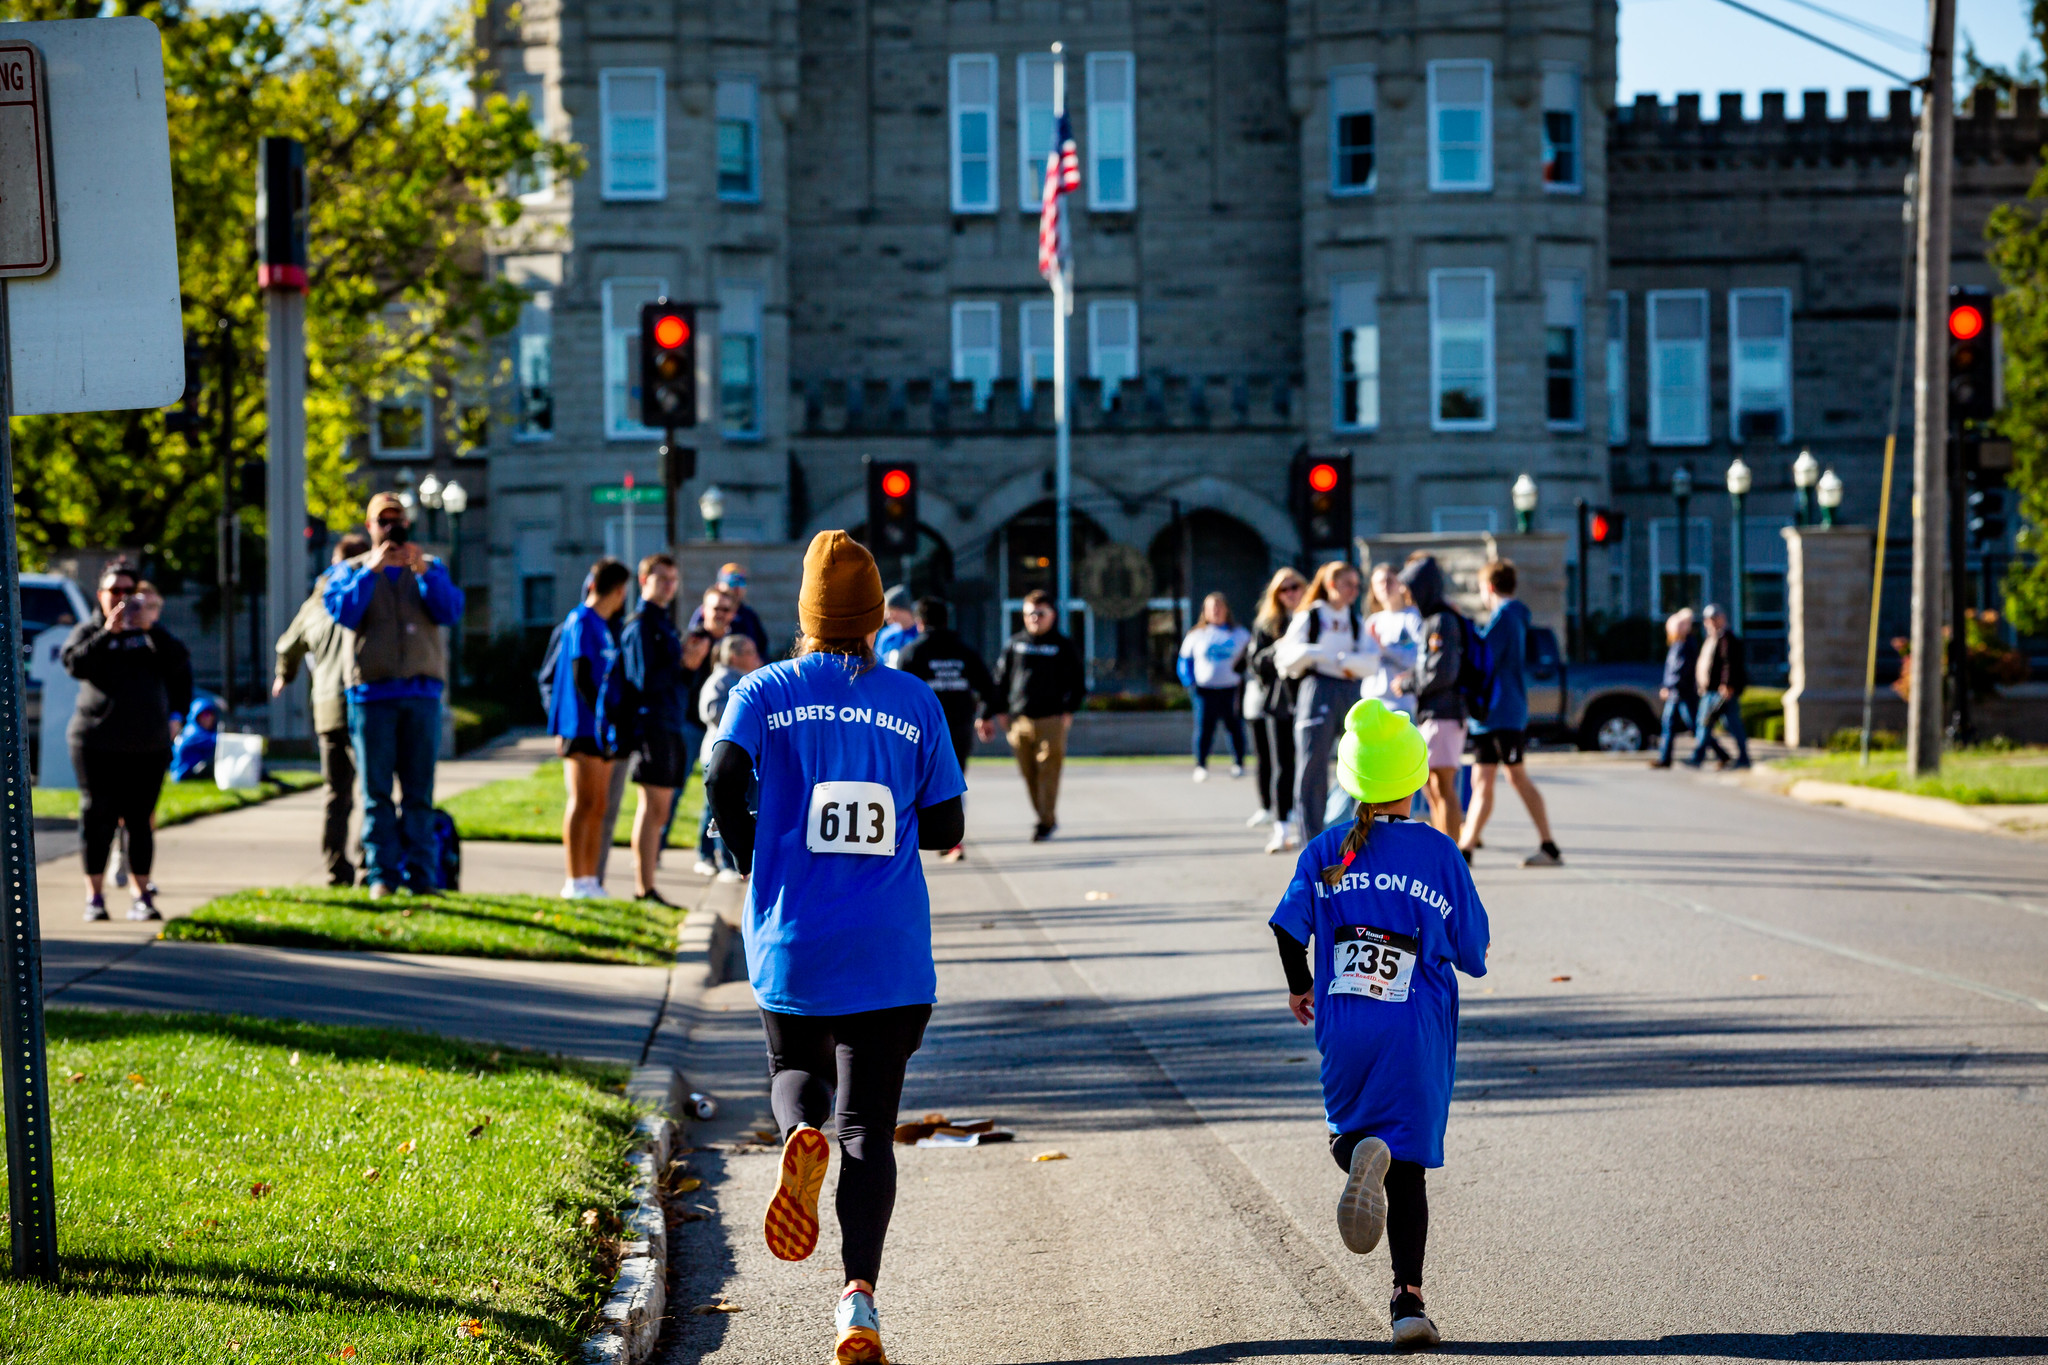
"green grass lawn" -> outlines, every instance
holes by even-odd
[[[665,965],[673,959],[679,910],[632,900],[565,901],[548,897],[457,892],[369,901],[367,889],[291,887],[237,892],[208,901],[187,917],[168,920],[160,936],[168,940],[243,943],[330,950],[362,950],[599,963]]]
[[[399,1032],[237,1018],[52,1010],[48,1017],[61,1277],[56,1286],[0,1278],[0,1359],[32,1365],[80,1362],[235,1363],[572,1360],[616,1255],[611,1212],[626,1194],[624,1160],[633,1116],[621,1093],[625,1070]]]
[[[1966,805],[2048,803],[2048,747],[2014,749],[1964,749],[1945,752],[1938,777],[1915,780],[1904,776],[1904,753],[1897,751],[1874,752],[1866,768],[1854,753],[1791,757],[1775,761],[1772,767],[1803,777],[1874,787],[1948,799]]]
[[[566,799],[561,760],[548,760],[531,777],[502,779],[452,796],[440,803],[453,817],[463,839],[553,843],[561,841]],[[694,848],[703,803],[701,782],[695,774],[679,796],[679,810],[671,830],[668,848]],[[627,846],[638,799],[636,789],[629,783],[614,833],[614,845]]]
[[[261,786],[250,789],[220,790],[211,779],[165,783],[156,808],[156,827],[161,829],[204,816],[249,806],[321,784],[319,772],[310,770],[273,770]],[[38,787],[32,790],[32,812],[39,818],[78,818],[79,794],[75,789],[46,789]]]

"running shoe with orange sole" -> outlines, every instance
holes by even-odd
[[[836,1315],[838,1336],[833,1365],[889,1365],[880,1340],[878,1316],[871,1294],[851,1287],[842,1295]]]
[[[803,1261],[814,1252],[819,1236],[818,1203],[829,1160],[829,1144],[825,1136],[815,1127],[800,1125],[791,1131],[783,1149],[778,1186],[764,1215],[764,1237],[771,1253],[784,1261]]]

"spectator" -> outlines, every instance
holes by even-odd
[[[172,764],[167,776],[172,782],[183,780],[178,761],[187,734],[196,731],[194,745],[204,745],[206,776],[211,777],[211,762],[219,717],[215,714],[209,725],[203,717],[198,725],[190,723],[200,709],[195,701],[188,709],[192,714],[181,716],[174,713],[171,719],[175,733]],[[146,632],[158,625],[164,604],[164,596],[152,581],[138,580],[131,610],[136,629]],[[106,875],[116,886],[127,887],[130,881],[127,867],[128,839],[127,825],[124,820],[111,851]],[[157,886],[145,877],[141,883],[153,897]],[[154,829],[153,809],[149,826]]]
[[[909,587],[902,585],[888,589],[884,599],[884,624],[878,632],[873,647],[877,660],[888,667],[900,667],[898,656],[903,647],[916,638],[919,632]]]
[[[80,682],[75,711],[67,725],[67,741],[79,788],[83,864],[88,892],[85,920],[108,920],[102,882],[118,827],[127,826],[133,886],[129,920],[160,920],[150,875],[153,867],[153,813],[170,760],[175,716],[189,710],[193,693],[190,657],[184,645],[158,624],[143,630],[134,600],[139,580],[133,569],[119,560],[104,569],[98,585],[99,614],[73,628],[60,654],[66,671]]]
[[[1691,607],[1683,607],[1668,617],[1665,625],[1667,648],[1659,694],[1663,706],[1658,755],[1649,765],[1654,768],[1670,768],[1677,734],[1681,729],[1689,733],[1694,727],[1699,699],[1698,684],[1695,671],[1701,644],[1694,629],[1695,617]],[[1725,759],[1726,753],[1715,740],[1712,747]]]
[[[1295,778],[1295,752],[1293,739],[1294,681],[1280,677],[1273,656],[1308,583],[1293,567],[1283,567],[1272,577],[1258,604],[1249,649],[1249,672],[1243,710],[1253,735],[1262,808],[1246,823],[1253,828],[1269,822],[1273,827],[1266,851],[1274,854],[1299,844],[1299,833],[1292,819]]]
[[[1469,862],[1491,814],[1499,770],[1503,765],[1539,836],[1539,850],[1523,860],[1524,867],[1558,866],[1563,862],[1547,821],[1547,807],[1524,765],[1528,716],[1525,673],[1526,639],[1531,617],[1527,607],[1516,600],[1517,576],[1513,562],[1498,558],[1485,564],[1481,574],[1482,600],[1493,612],[1487,624],[1476,631],[1486,648],[1488,709],[1483,720],[1474,716],[1470,725],[1475,751],[1472,809],[1463,822],[1460,847]]]
[[[1445,598],[1441,571],[1433,557],[1419,553],[1411,557],[1398,577],[1421,616],[1420,646],[1414,667],[1393,679],[1394,694],[1414,697],[1416,721],[1428,748],[1429,777],[1425,788],[1434,825],[1455,841],[1462,833],[1463,818],[1457,778],[1467,737],[1465,701],[1457,681],[1464,661],[1467,621]]]
[[[367,537],[353,531],[339,539],[329,569],[301,605],[289,627],[275,645],[276,664],[271,694],[278,697],[296,677],[303,661],[308,672],[313,724],[316,734],[325,799],[321,850],[331,887],[350,887],[356,883],[356,868],[349,858],[348,841],[356,778],[344,691],[344,676],[354,651],[353,634],[339,624],[323,602],[326,578],[346,562],[366,553],[370,547]]]
[[[1195,782],[1207,781],[1207,763],[1217,725],[1221,722],[1231,740],[1233,757],[1232,778],[1242,777],[1246,743],[1239,703],[1251,635],[1232,620],[1226,595],[1214,591],[1204,599],[1201,622],[1187,634],[1180,647],[1177,673],[1193,698],[1194,713]]]
[[[1281,676],[1298,680],[1294,721],[1297,768],[1294,816],[1303,841],[1313,839],[1326,825],[1331,764],[1347,713],[1358,698],[1360,680],[1378,668],[1378,655],[1371,636],[1365,632],[1357,601],[1362,583],[1357,569],[1345,561],[1332,560],[1320,566],[1274,655]]]
[[[638,566],[642,604],[622,633],[619,655],[627,693],[637,717],[631,776],[641,791],[632,833],[636,897],[666,905],[655,884],[658,861],[678,793],[685,788],[704,734],[693,712],[685,709],[696,689],[691,679],[709,652],[710,640],[700,631],[684,637],[677,633],[672,608],[680,580],[674,556],[663,553],[645,557]]]
[[[701,688],[699,700],[699,717],[705,728],[703,759],[708,766],[711,748],[716,742],[726,703],[733,687],[741,678],[761,667],[764,661],[750,636],[734,630],[718,642],[713,651],[714,667]],[[724,844],[715,834],[715,818],[707,799],[704,830],[700,842],[700,851],[708,854],[706,861],[715,866],[717,880],[730,883],[743,880],[743,875]]]
[[[981,711],[999,705],[1001,696],[981,656],[950,625],[950,606],[942,599],[926,597],[915,605],[915,629],[909,641],[901,646],[895,666],[925,681],[933,690],[945,715],[954,752],[964,774],[974,739],[975,719]],[[958,862],[964,855],[963,845],[957,844],[941,853],[941,861]]]
[[[1746,769],[1751,766],[1745,729],[1740,712],[1740,695],[1748,685],[1745,642],[1735,633],[1725,609],[1711,603],[1703,611],[1708,634],[1694,665],[1700,700],[1695,749],[1686,761],[1689,767],[1702,767],[1709,745],[1720,751],[1712,733],[1716,722],[1724,722],[1738,753],[1732,763],[1722,751],[1716,770]]]
[[[748,581],[745,566],[734,561],[721,566],[713,587],[707,590],[702,604],[693,613],[687,625],[688,630],[706,626],[711,595],[714,591],[729,597],[734,606],[727,628],[713,631],[715,635],[722,636],[729,630],[737,630],[753,640],[760,655],[765,660],[770,652],[768,638],[760,618],[745,602]]]
[[[219,698],[203,692],[195,692],[190,708],[175,739],[168,779],[173,782],[213,779],[219,727],[226,709]],[[113,864],[123,856],[118,847],[110,860],[108,875],[119,885],[127,885],[127,872],[116,870]]]
[[[1380,668],[1361,681],[1361,697],[1377,697],[1389,708],[1414,717],[1415,699],[1394,693],[1392,680],[1413,668],[1420,640],[1421,618],[1392,564],[1383,562],[1373,567],[1367,592],[1365,628],[1380,648]]]
[[[977,723],[984,739],[1004,726],[1037,816],[1033,841],[1049,840],[1057,825],[1057,796],[1072,716],[1086,700],[1085,668],[1078,645],[1055,628],[1056,615],[1051,595],[1038,589],[1024,597],[1024,629],[1007,640],[994,681],[1001,710]]]
[[[353,638],[345,675],[346,712],[364,801],[363,846],[371,898],[380,899],[404,888],[430,893],[439,883],[431,837],[435,765],[441,736],[441,702],[447,674],[442,627],[456,626],[465,600],[443,563],[410,542],[410,514],[397,495],[383,491],[371,497],[367,510],[368,551],[329,569],[321,598],[328,612]],[[402,793],[402,809],[392,801],[394,779]]]
[[[610,623],[622,610],[631,573],[623,563],[609,557],[599,560],[589,573],[584,599],[571,609],[562,626],[561,654],[553,671],[548,726],[563,760],[566,797],[563,840],[567,876],[560,895],[565,899],[594,899],[606,896],[598,866],[600,846],[612,838],[613,829],[607,826],[608,791],[620,740],[618,649]]]

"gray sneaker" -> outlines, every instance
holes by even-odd
[[[102,898],[94,897],[88,899],[83,915],[85,922],[100,922],[107,921],[111,918]]]
[[[139,895],[131,901],[127,916],[130,921],[160,921],[162,916],[149,897],[144,895]]]
[[[1546,843],[1540,847],[1538,851],[1525,858],[1521,864],[1525,867],[1555,867],[1564,865],[1561,854],[1554,843]]]
[[[1435,1324],[1427,1315],[1422,1301],[1413,1293],[1403,1290],[1395,1297],[1390,1306],[1392,1342],[1396,1349],[1409,1350],[1433,1348],[1441,1343],[1441,1335]]]
[[[1337,1208],[1337,1219],[1340,1235],[1348,1249],[1357,1254],[1368,1254],[1378,1245],[1384,1231],[1388,1205],[1384,1183],[1391,1159],[1387,1145],[1378,1137],[1368,1137],[1357,1144],[1351,1158],[1348,1177]]]

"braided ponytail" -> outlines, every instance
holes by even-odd
[[[1373,817],[1370,806],[1361,805],[1352,829],[1347,835],[1340,848],[1341,862],[1324,868],[1321,875],[1325,885],[1335,889],[1359,852],[1363,850],[1368,841]]]

